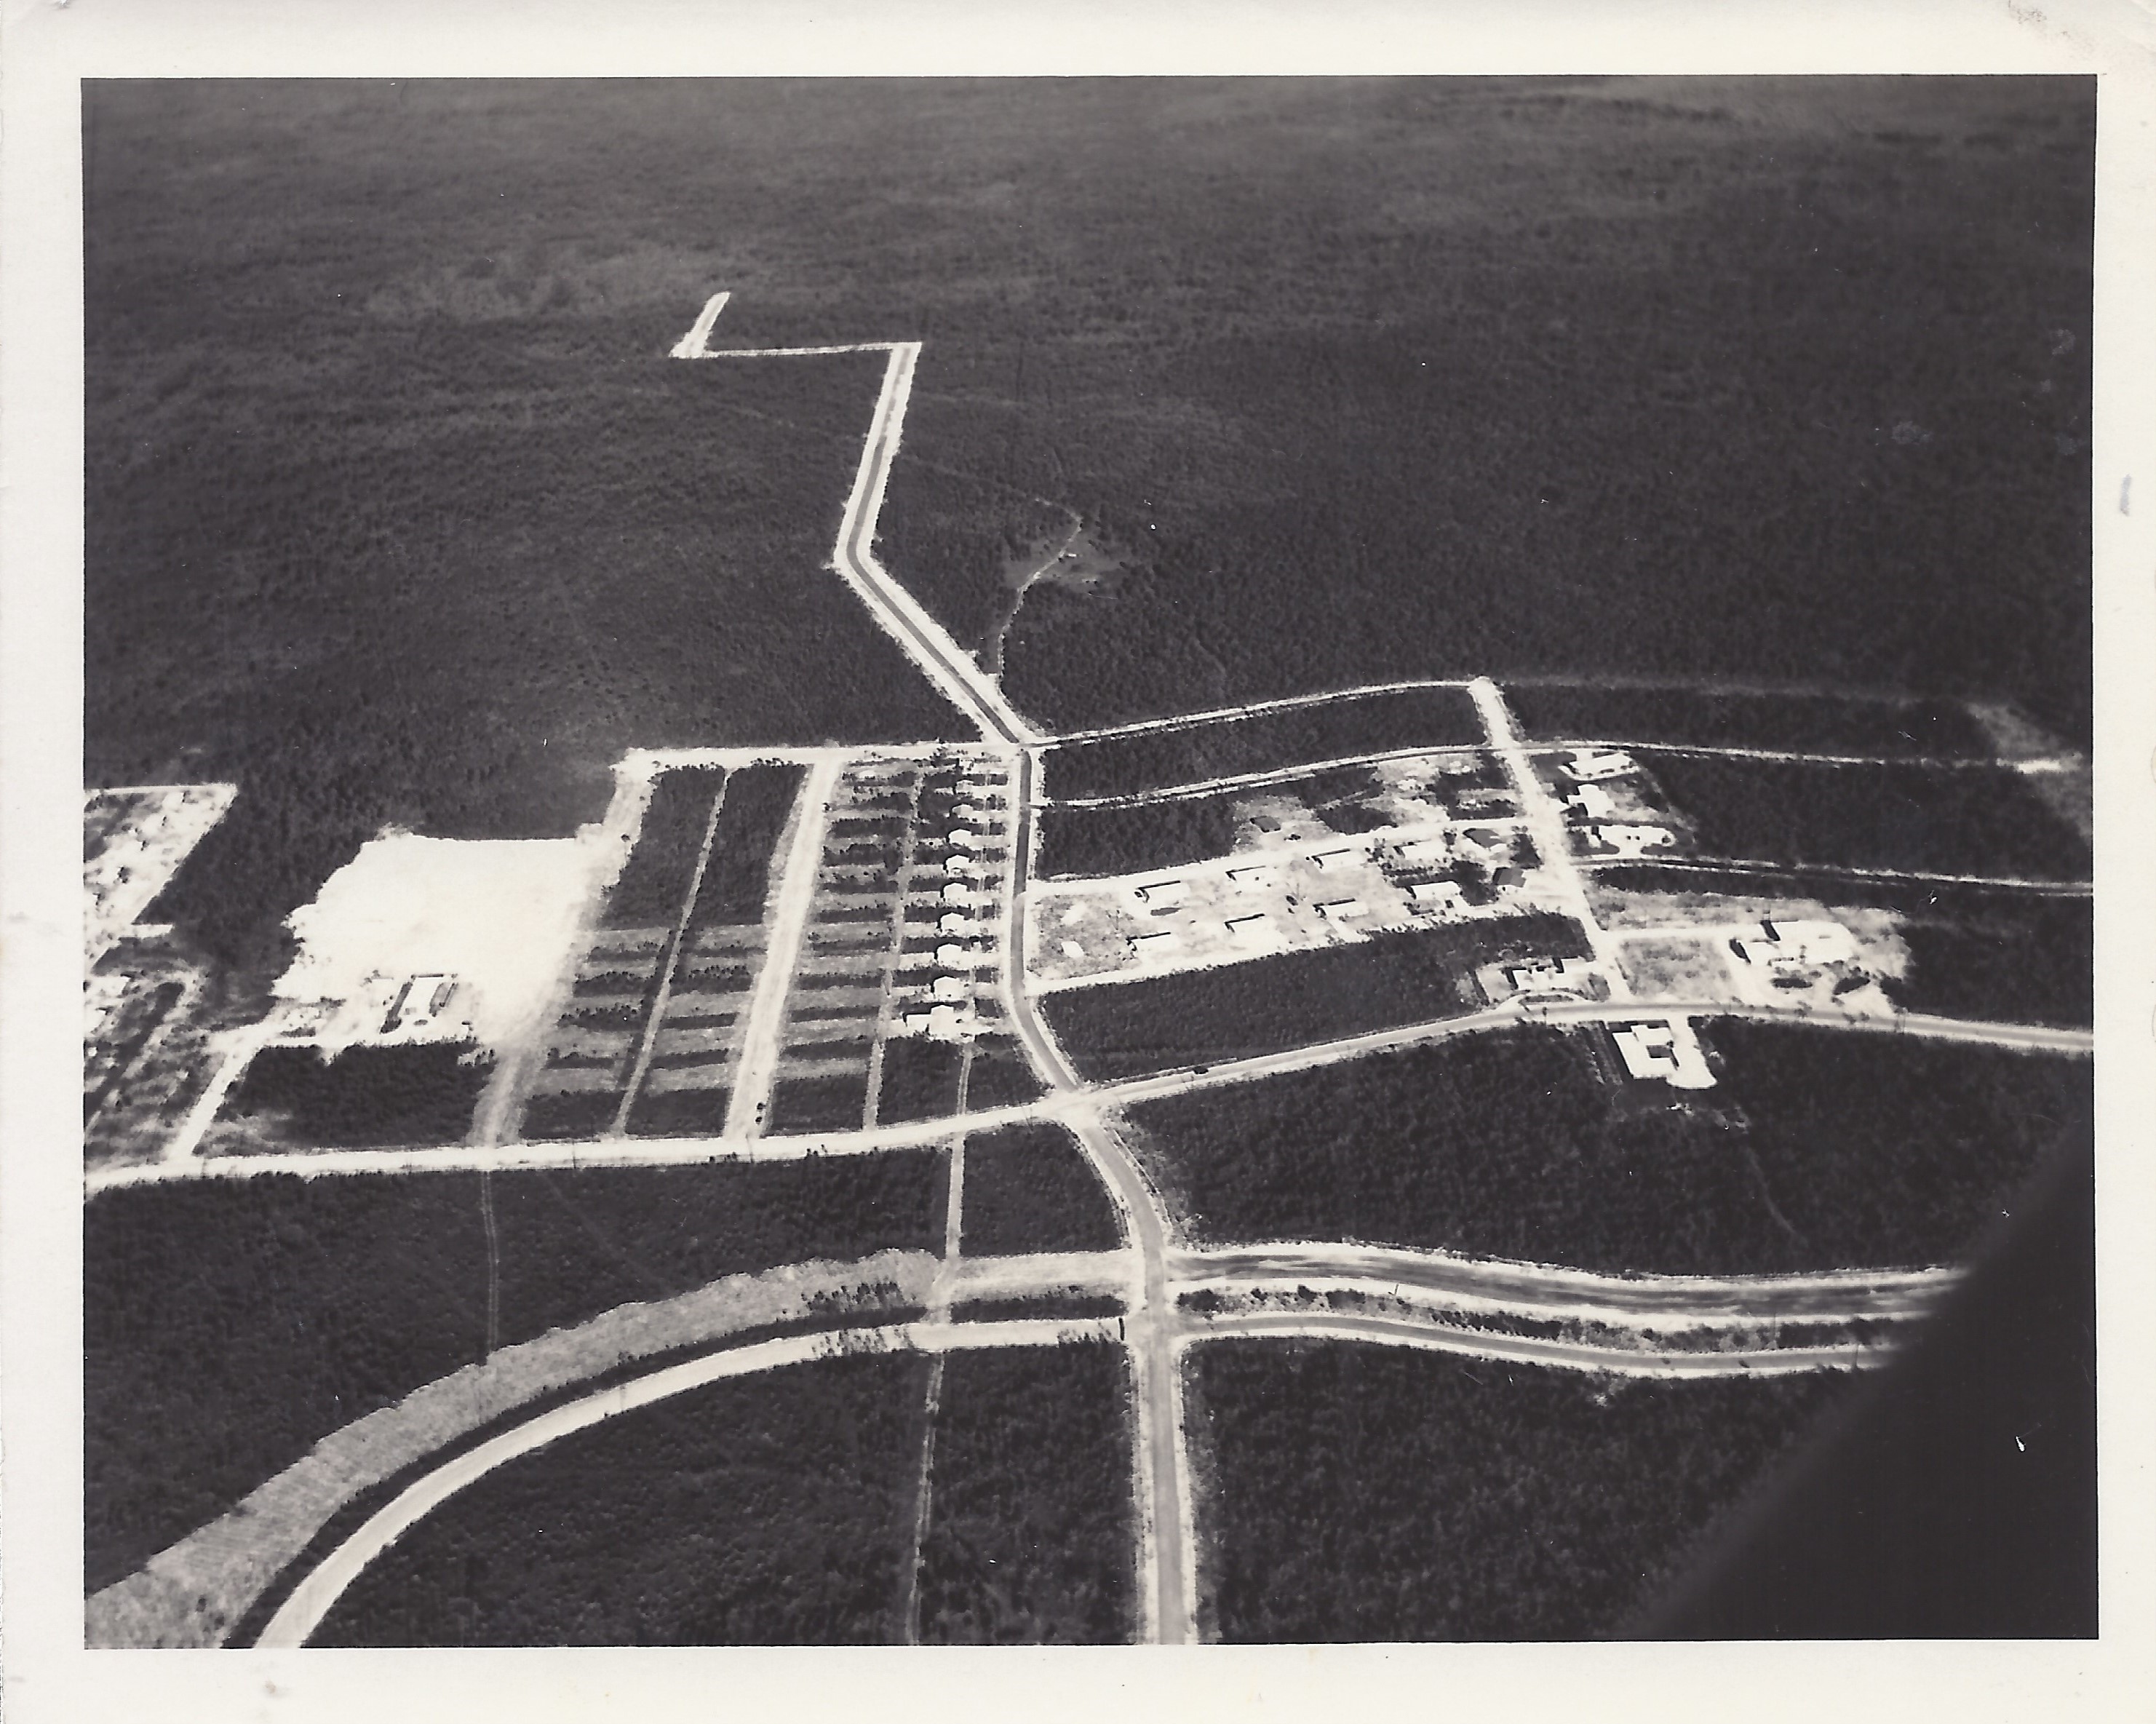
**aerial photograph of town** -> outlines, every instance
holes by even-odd
[[[2091,429],[2097,82],[2092,77],[93,80],[84,83],[83,1639],[92,1649],[1094,1644],[2095,1634],[2093,1285],[2020,1303],[2049,1323],[1948,1351],[1990,1264],[2093,1213]],[[1906,1367],[1984,1407],[1981,1467],[1894,1398]],[[1951,1559],[1863,1491],[1888,1477],[1979,1524]],[[2041,1585],[2011,1519],[2015,1465],[2048,1489]],[[1848,1580],[1779,1596],[1762,1576],[1831,1565]]]

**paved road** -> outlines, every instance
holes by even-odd
[[[1605,868],[1640,867],[1691,873],[1784,875],[1815,875],[1842,879],[1922,885],[1961,885],[2012,890],[2042,895],[2087,896],[2092,895],[2092,882],[1871,868],[1817,863],[1789,863],[1748,859],[1651,854],[1635,857],[1594,857],[1577,859],[1577,866],[1589,873]]]
[[[1465,679],[1413,679],[1358,685],[1319,693],[1251,701],[1235,706],[1058,733],[1052,740],[1057,743],[1071,743],[1151,732],[1178,730],[1268,712],[1327,705],[1380,695],[1431,688],[1468,688]]]
[[[1056,1111],[1076,1136],[1110,1188],[1141,1260],[1139,1301],[1127,1319],[1126,1337],[1137,1381],[1137,1468],[1142,1504],[1142,1614],[1151,1639],[1161,1644],[1185,1644],[1194,1638],[1194,1564],[1187,1538],[1189,1493],[1181,1434],[1181,1384],[1170,1331],[1175,1316],[1166,1269],[1168,1226],[1163,1208],[1132,1153],[1093,1106],[1090,1094],[1035,1012],[1025,985],[1024,890],[1034,847],[1033,784],[1040,765],[1034,750],[1020,753],[1013,782],[1014,826],[1005,943],[1006,983],[1013,1022],[1034,1064],[1069,1105]]]
[[[1696,757],[1720,757],[1841,766],[1897,766],[1939,769],[2008,769],[2042,774],[2082,769],[2087,763],[2064,757],[2033,757],[2009,760],[1994,756],[1953,757],[1896,755],[1853,755],[1729,746],[1600,738],[1565,738],[1555,740],[1529,739],[1528,746],[1537,752],[1613,750]]]
[[[1585,1319],[1619,1326],[1700,1326],[1774,1321],[1902,1320],[1924,1315],[1960,1280],[1961,1271],[1954,1268],[1728,1277],[1621,1276],[1567,1268],[1366,1244],[1296,1243],[1172,1251],[1166,1268],[1178,1291],[1207,1285],[1222,1290],[1354,1286],[1379,1295],[1411,1290],[1536,1316]]]
[[[946,695],[979,726],[984,736],[1015,745],[1040,741],[1041,732],[1010,705],[1000,688],[880,564],[872,552],[875,527],[896,451],[921,343],[894,343],[857,480],[842,521],[834,566],[854,582],[905,650]]]
[[[1884,1364],[1893,1357],[1892,1349],[1850,1345],[1823,1347],[1660,1352],[1617,1349],[1489,1331],[1445,1328],[1411,1321],[1359,1316],[1267,1314],[1225,1317],[1207,1325],[1201,1333],[1186,1332],[1183,1343],[1238,1336],[1367,1341],[1601,1373],[1666,1378],[1697,1378],[1794,1374],[1836,1367],[1861,1368]]]
[[[776,893],[776,912],[752,994],[724,1126],[725,1137],[737,1141],[758,1138],[783,1042],[784,1012],[814,898],[830,798],[841,769],[837,761],[818,761],[808,772],[793,809],[791,842],[785,853]]]
[[[908,1350],[938,1353],[954,1348],[1053,1346],[1074,1337],[1113,1337],[1113,1319],[1073,1321],[1034,1321],[958,1324],[918,1323],[783,1337],[707,1354],[555,1406],[431,1470],[393,1498],[311,1570],[272,1618],[256,1644],[267,1649],[304,1645],[335,1603],[369,1563],[407,1530],[459,1491],[500,1466],[578,1430],[714,1382],[861,1350]]]
[[[1421,1022],[1257,1056],[1101,1083],[1093,1092],[1103,1104],[1117,1107],[1158,1097],[1229,1085],[1460,1035],[1497,1030],[1530,1023],[1616,1022],[1681,1018],[1723,1017],[1989,1044],[2026,1050],[2081,1054],[2092,1051],[2093,1038],[2090,1032],[2035,1025],[1987,1024],[1912,1014],[1881,1017],[1820,1010],[1801,1012],[1722,1001],[1635,1000],[1525,1006],[1512,1003],[1446,1018]]]
[[[1115,795],[1052,798],[1052,806],[1072,809],[1127,808],[1200,798],[1236,788],[1255,788],[1288,782],[1342,768],[1394,760],[1483,755],[1489,751],[1481,745],[1425,745],[1393,748]],[[1236,853],[1217,859],[1226,863],[1272,859],[1270,848],[1262,856]],[[1444,824],[1464,826],[1502,824],[1502,821],[1465,818]],[[1394,832],[1389,828],[1382,835],[1390,841]]]
[[[2086,1030],[1943,1018],[1918,1013],[1883,1017],[1821,1011],[1802,1012],[1720,1001],[1592,1002],[1535,1007],[1505,1006],[1218,1064],[1088,1085],[1077,1083],[1061,1050],[1042,1031],[1029,1002],[1014,987],[1014,1023],[1043,1070],[1060,1073],[1055,1090],[1040,1101],[965,1115],[964,1129],[982,1131],[1043,1116],[1075,1121],[1142,1101],[1235,1084],[1441,1039],[1539,1022],[1623,1022],[1645,1018],[1725,1017],[1970,1043],[2070,1055],[2092,1054],[2094,1036]],[[308,1178],[417,1172],[695,1164],[748,1156],[773,1159],[855,1153],[942,1142],[952,1130],[953,1119],[945,1117],[858,1131],[783,1136],[465,1144],[431,1149],[382,1149],[176,1158],[92,1170],[85,1178],[87,1193],[167,1180],[295,1172]],[[1106,1170],[1127,1162],[1126,1152],[1089,1145]],[[1013,908],[1013,941],[1024,938]]]

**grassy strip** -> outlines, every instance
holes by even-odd
[[[730,1332],[719,1347],[705,1342],[648,1354],[549,1390],[460,1434],[352,1497],[335,1512],[234,1624],[224,1644],[251,1646],[305,1577],[382,1508],[420,1480],[462,1455],[562,1405],[719,1351],[734,1351],[768,1340],[854,1328],[871,1319],[876,1324],[905,1324],[925,1316],[927,1308],[917,1304],[887,1303],[865,1311],[855,1303],[793,1321],[756,1325]]]

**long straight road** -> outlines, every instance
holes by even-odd
[[[1163,1206],[1131,1152],[1102,1118],[1089,1092],[1033,1008],[1025,983],[1024,898],[1034,845],[1034,788],[1040,765],[1034,750],[1019,754],[1013,784],[1014,836],[1004,948],[1006,983],[1012,1019],[1034,1066],[1058,1090],[1058,1114],[1074,1131],[1114,1197],[1141,1263],[1137,1297],[1126,1321],[1127,1344],[1136,1378],[1137,1480],[1141,1506],[1141,1618],[1158,1644],[1187,1644],[1195,1634],[1194,1554],[1187,1545],[1190,1493],[1182,1439],[1180,1367],[1173,1346],[1174,1306],[1167,1272],[1168,1224]]]
[[[1746,1276],[1622,1276],[1552,1265],[1353,1244],[1296,1243],[1171,1251],[1166,1267],[1178,1292],[1204,1287],[1229,1291],[1353,1286],[1373,1293],[1420,1292],[1521,1314],[1587,1320],[1615,1326],[1707,1325],[1779,1321],[1901,1320],[1924,1315],[1962,1280],[1962,1271],[1950,1268]]]

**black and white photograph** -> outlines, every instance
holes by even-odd
[[[2145,1125],[2098,1090],[2148,1063],[2148,557],[2156,470],[2137,478],[2102,403],[2149,393],[2098,223],[2153,205],[2099,149],[2147,95],[2148,47],[2088,54],[2026,11],[2026,65],[1499,70],[1395,59],[1073,69],[611,67],[168,70],[147,54],[44,90],[73,120],[65,331],[16,365],[72,367],[80,492],[8,487],[80,562],[49,580],[38,782],[80,786],[80,896],[10,957],[46,952],[35,1060],[11,980],[8,1157],[63,1195],[34,1312],[11,1265],[9,1331],[57,1321],[71,1473],[8,1478],[80,1535],[36,1604],[82,1659],[232,1651],[258,1706],[322,1651],[518,1650],[698,1649],[718,1682],[741,1648],[1390,1648],[1416,1657],[1418,1706],[1470,1644],[1529,1665],[1614,1641],[1692,1650],[2013,1644],[2087,1673],[2148,1592],[2110,1590],[2148,1516],[2099,1486],[2133,1445],[2110,1373],[2145,1386],[2145,1275],[2107,1218],[2147,1198]],[[944,1654],[891,1654],[892,1680],[932,1688]],[[2114,601],[2103,546],[2140,546]]]

